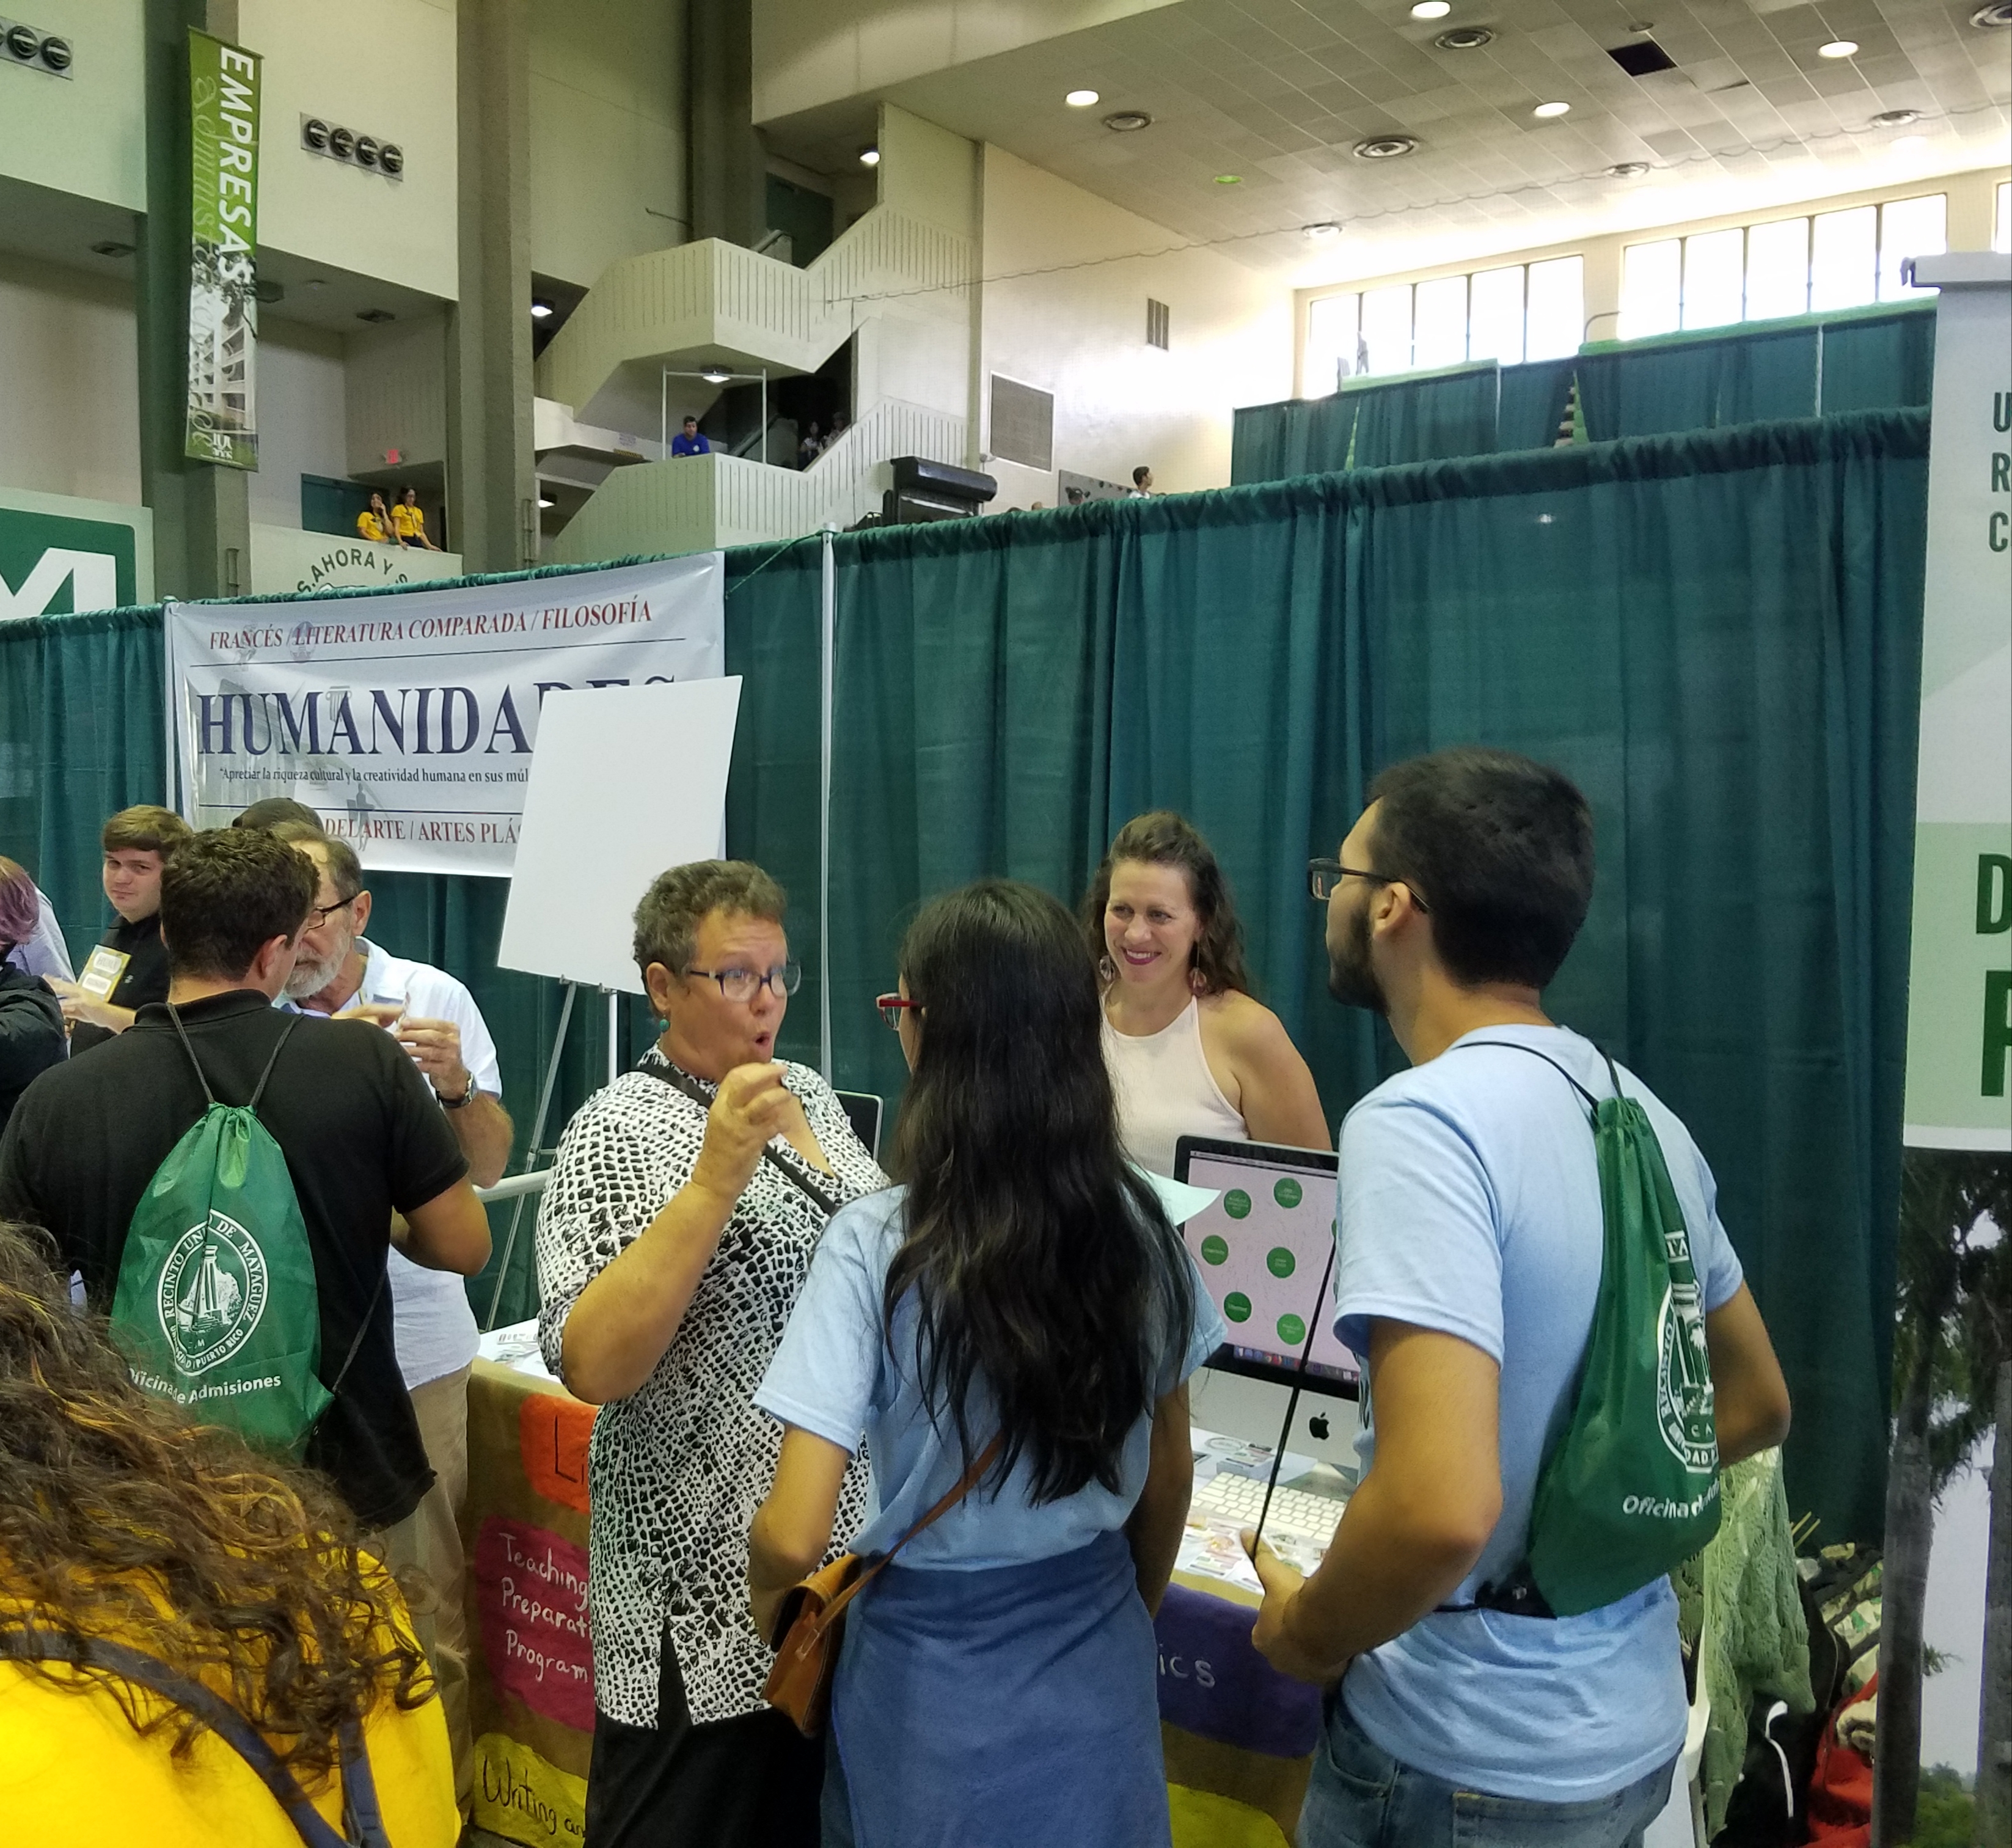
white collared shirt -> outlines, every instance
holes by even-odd
[[[465,1368],[476,1357],[479,1330],[461,1275],[417,1265],[394,1250],[388,1254],[388,1274],[394,1305],[397,1351],[405,1385],[411,1390]],[[393,955],[360,937],[355,945],[367,958],[362,979],[348,1006],[366,1003],[398,1006],[411,1018],[451,1021],[459,1030],[462,1058],[480,1090],[501,1101],[501,1083],[495,1044],[471,993],[462,982],[437,967]]]

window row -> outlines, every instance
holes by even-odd
[[[1513,265],[1463,275],[1317,298],[1309,306],[1302,386],[1308,395],[1325,395],[1350,376],[1389,374],[1494,359],[1504,364],[1568,356],[1576,351],[1583,337],[1583,260],[1576,255],[1525,265]]]
[[[1624,339],[1844,309],[1934,293],[1911,288],[1903,281],[1902,263],[1908,258],[1946,252],[1947,195],[1938,194],[1629,245],[1624,251],[1619,337]]]

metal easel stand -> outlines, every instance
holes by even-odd
[[[488,1309],[483,1322],[483,1332],[491,1332],[494,1325],[526,1200],[533,1192],[541,1191],[546,1175],[533,1172],[540,1158],[556,1152],[541,1145],[579,985],[569,980],[562,984],[564,996],[553,1045],[547,1065],[527,1147],[525,1170],[519,1176],[508,1177],[485,1193],[489,1199],[515,1198]]]

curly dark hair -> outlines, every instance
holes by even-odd
[[[93,1640],[121,1643],[214,1689],[266,1736],[284,1763],[312,1778],[337,1766],[344,1725],[363,1719],[385,1693],[408,1711],[433,1697],[435,1686],[423,1651],[394,1623],[389,1573],[360,1556],[353,1518],[316,1477],[277,1469],[228,1432],[187,1425],[173,1406],[135,1387],[98,1318],[77,1313],[35,1229],[0,1222],[0,1555],[7,1571],[0,1622],[30,1625],[84,1649],[84,1664],[25,1661],[21,1666],[63,1689],[104,1687],[141,1736],[173,1729],[178,1755],[205,1728],[203,1720],[87,1661]]]
[[[1191,953],[1190,966],[1202,976],[1207,994],[1254,992],[1244,958],[1243,930],[1226,879],[1207,840],[1184,817],[1172,811],[1161,809],[1135,817],[1120,830],[1093,878],[1079,913],[1094,959],[1101,964],[1108,954],[1104,922],[1114,866],[1124,861],[1176,867],[1184,873],[1201,931]]]

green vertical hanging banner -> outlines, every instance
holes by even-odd
[[[192,232],[189,311],[187,456],[196,459],[247,469],[256,469],[257,429],[255,392],[256,327],[255,261],[260,62],[258,56],[193,30],[190,30]]]

